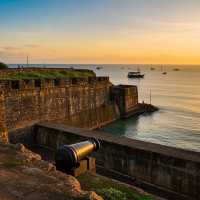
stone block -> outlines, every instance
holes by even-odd
[[[70,174],[76,177],[80,176],[82,174],[88,172],[86,171],[92,172],[96,172],[95,158],[91,157],[86,157],[85,159],[81,160],[79,164],[80,164],[79,167],[75,168],[77,169],[72,170],[72,172]]]

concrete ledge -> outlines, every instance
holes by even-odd
[[[64,132],[82,136],[85,137],[95,137],[101,140],[104,140],[109,142],[118,144],[120,145],[138,149],[152,152],[157,153],[176,158],[192,161],[200,163],[200,152],[196,152],[188,150],[172,147],[162,145],[143,141],[138,140],[134,139],[130,139],[125,137],[116,137],[101,131],[89,131],[85,129],[72,127],[61,124],[54,124],[46,122],[44,123],[39,123],[35,125],[40,126]]]

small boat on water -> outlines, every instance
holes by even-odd
[[[178,68],[174,68],[173,71],[180,71],[180,69]]]
[[[144,78],[144,74],[141,74],[140,71],[136,71],[138,72],[129,72],[127,76],[129,77],[127,78]]]
[[[163,66],[161,66],[161,70],[163,75],[166,75],[167,73],[167,71],[165,71]]]
[[[156,69],[153,67],[151,67],[150,70],[153,71]]]
[[[95,68],[98,70],[99,70],[103,68],[104,67],[102,67],[99,66]]]

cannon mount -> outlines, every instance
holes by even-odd
[[[89,140],[69,145],[63,145],[59,147],[56,153],[55,157],[55,161],[57,170],[59,170],[65,173],[72,175],[76,177],[83,173],[87,172],[85,171],[90,171],[94,172],[96,171],[95,162],[95,158],[91,157],[88,157],[92,152],[97,151],[100,147],[100,141],[94,138],[89,139]]]

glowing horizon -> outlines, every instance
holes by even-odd
[[[200,64],[200,41],[199,37],[200,33],[200,1],[194,0],[164,0],[160,1],[154,0],[117,0],[117,4],[115,0],[67,0],[49,1],[27,0],[1,0],[0,5],[1,12],[0,15],[0,61],[8,63],[24,63],[28,54],[32,63],[74,63],[89,64],[93,63],[100,64],[114,64],[118,63],[129,64],[135,63],[140,64]]]

